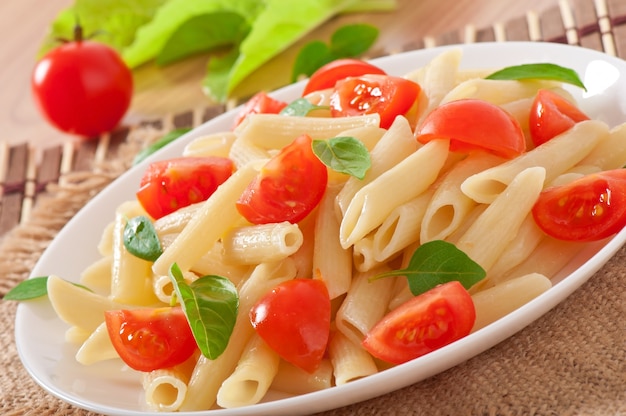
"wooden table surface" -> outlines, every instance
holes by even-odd
[[[73,138],[56,131],[43,120],[34,105],[30,92],[30,75],[35,62],[36,52],[51,22],[59,11],[71,5],[74,0],[3,0],[0,4],[0,91],[0,140],[7,141],[10,145],[28,142],[34,146],[43,148]],[[408,32],[415,38],[434,37],[455,30],[462,30],[469,25],[482,28],[522,16],[529,12],[540,12],[558,4],[558,0],[397,0],[398,7],[394,12],[371,15],[344,15],[325,24],[303,41],[313,38],[326,40],[336,28],[348,22],[367,21],[381,29],[377,44],[371,49],[393,49],[394,45],[403,45]],[[157,118],[169,113],[182,111],[203,106],[210,102],[200,89],[200,82],[205,72],[206,57],[199,57],[165,68],[159,68],[149,64],[134,70],[135,90],[133,101],[125,122],[131,123],[148,118]],[[260,88],[272,88],[287,83],[292,60],[302,41],[265,66],[240,89],[241,94]]]

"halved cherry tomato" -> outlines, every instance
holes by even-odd
[[[418,142],[425,143],[435,139],[446,138],[450,139],[450,151],[467,152],[476,149],[486,150],[506,158],[514,158],[524,152],[526,147],[524,135],[519,123],[507,112],[498,106],[483,100],[475,99],[462,99],[443,104],[432,111],[424,120],[416,135]]]
[[[580,121],[588,120],[590,118],[573,104],[553,91],[549,90],[539,90],[532,104],[529,119],[529,127],[531,138],[535,146],[539,146],[554,137],[568,130]]]
[[[348,77],[356,77],[368,74],[375,74],[386,75],[385,71],[374,65],[362,60],[350,58],[336,60],[322,66],[312,74],[303,91],[302,96],[306,96],[312,92],[334,87],[336,82]]]
[[[136,370],[146,372],[171,367],[181,363],[190,358],[196,349],[197,345],[185,315],[180,307],[166,307],[154,309],[122,310],[113,310],[105,312],[105,320],[109,336],[114,347],[122,360],[130,367]]]
[[[385,75],[364,75],[359,77],[351,77],[338,81],[335,85],[335,89],[330,98],[331,116],[337,117],[353,116],[376,113],[380,114],[380,127],[389,128],[397,116],[406,114],[413,106],[421,90],[420,86],[416,83],[407,79]]]
[[[473,302],[469,293],[459,281],[452,281],[440,285],[411,299],[390,312],[369,331],[362,343],[365,349],[379,359],[395,364],[400,364],[421,356],[447,345],[469,334],[474,324],[476,316]]]
[[[280,284],[263,296],[251,310],[249,314],[251,322],[256,331],[263,340],[285,360],[309,372],[315,371],[323,358],[329,338],[331,314],[331,305],[328,291],[325,284],[321,280],[296,278]]]
[[[238,211],[249,221],[254,224],[259,224],[288,221],[292,223],[296,223],[305,218],[319,203],[325,191],[328,179],[327,167],[317,158],[312,149],[312,138],[307,135],[301,135],[264,165],[257,176],[242,194],[236,204]]]
[[[156,219],[189,205],[206,200],[222,183],[232,175],[234,168],[234,163],[229,158],[215,157],[181,157],[152,163],[145,172],[140,183],[140,188],[136,195],[139,201],[148,214]]]
[[[626,224],[626,169],[617,169],[588,175],[565,185],[552,187],[544,190],[540,195],[532,210],[533,217],[538,226],[549,235],[560,240],[579,241],[594,241],[608,237],[620,231]]]
[[[287,103],[269,96],[265,92],[261,91],[256,94],[247,101],[235,118],[233,128],[237,127],[249,114],[278,114],[283,108],[287,106]]]

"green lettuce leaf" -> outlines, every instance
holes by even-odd
[[[52,23],[50,30],[43,42],[39,51],[40,56],[50,49],[58,45],[58,38],[73,39],[73,30],[78,18],[86,37],[94,34],[94,39],[109,45],[120,52],[134,41],[137,29],[151,21],[155,14],[168,0],[135,0],[131,1],[119,0],[76,0],[73,6],[60,12]]]
[[[255,0],[169,0],[160,7],[152,20],[138,29],[134,42],[123,51],[122,55],[127,64],[132,68],[136,67],[157,57],[163,49],[172,35],[184,24],[193,17],[218,12],[232,12],[240,15],[251,23],[262,8],[262,3]]]
[[[231,12],[213,12],[192,17],[180,26],[169,38],[155,60],[158,65],[166,65],[185,58],[194,54],[213,51],[226,47],[238,46],[250,30],[250,26],[242,15]]]
[[[240,45],[239,54],[233,66],[228,72],[228,83],[225,88],[225,92],[212,90],[211,86],[216,84],[211,77],[223,79],[225,74],[210,70],[204,82],[205,87],[216,100],[222,101],[249,75],[273,57],[286,49],[313,29],[348,7],[353,5],[357,0],[300,0],[296,2],[292,0],[267,0],[266,6],[253,22],[251,32]]]

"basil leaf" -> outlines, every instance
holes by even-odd
[[[333,60],[333,56],[329,47],[326,43],[318,40],[314,40],[304,45],[300,50],[297,55],[292,69],[291,82],[296,82],[302,76],[309,77],[319,68]]]
[[[186,284],[179,266],[175,262],[170,269],[170,278],[174,286],[175,292],[187,317],[192,332],[202,354],[206,357],[213,360],[219,357],[227,346],[237,318],[239,304],[239,300],[236,288],[232,282],[226,278],[212,275],[199,278],[190,284]]]
[[[371,166],[371,160],[369,152],[363,143],[354,137],[337,137],[327,140],[313,140],[312,145],[313,150],[316,155],[325,165],[338,172],[347,174],[358,178],[363,179],[367,171]]]
[[[191,128],[180,128],[171,131],[155,142],[149,146],[145,148],[136,155],[132,163],[134,165],[138,164],[142,161],[149,156],[162,148],[168,144],[174,141],[181,136],[191,130]]]
[[[139,258],[149,261],[155,261],[162,253],[162,248],[156,231],[150,219],[144,216],[138,216],[128,220],[123,232],[123,241],[124,245],[129,252]]]
[[[378,275],[374,279],[390,276],[407,276],[410,290],[416,296],[429,290],[440,284],[456,280],[460,282],[467,290],[486,276],[486,271],[453,244],[442,240],[435,240],[419,246],[413,255],[406,269],[398,270]]]
[[[371,25],[358,23],[342,26],[331,35],[331,39],[328,45],[321,41],[315,40],[304,45],[297,55],[292,72],[291,81],[294,82],[298,80],[300,76],[305,76],[309,77],[318,69],[324,65],[336,59],[352,57],[356,57],[364,53],[373,45],[377,38],[379,32],[377,28]]]
[[[342,26],[332,34],[330,45],[330,49],[333,55],[337,57],[355,57],[364,53],[373,45],[377,38],[379,33],[378,29],[372,25],[360,23]]]
[[[549,63],[537,63],[535,64],[526,64],[508,67],[495,72],[487,76],[486,79],[497,80],[524,80],[533,79],[554,80],[574,85],[584,89],[586,92],[586,88],[576,72],[572,69]]]
[[[43,296],[47,295],[47,284],[48,276],[42,276],[40,277],[35,277],[22,281],[8,292],[5,295],[3,299],[6,300],[22,301],[34,299]]]
[[[280,111],[280,115],[293,116],[305,116],[309,114],[312,110],[327,108],[327,107],[315,105],[305,98],[299,98],[292,102]]]
[[[7,293],[5,295],[3,299],[6,300],[23,301],[35,299],[47,295],[47,286],[48,276],[41,276],[39,277],[34,277],[23,281],[19,283]],[[71,283],[75,286],[90,291],[92,290],[83,285],[76,283]]]

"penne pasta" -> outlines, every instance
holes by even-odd
[[[415,152],[362,188],[356,193],[347,208],[340,226],[340,239],[342,247],[346,248],[354,244],[381,224],[394,208],[415,198],[427,189],[436,179],[448,156],[449,140],[433,140],[419,149]],[[408,177],[412,177],[411,187],[405,187],[403,181]],[[413,173],[420,171],[419,176]]]
[[[600,121],[591,120],[577,123],[573,128],[538,147],[516,158],[497,166],[471,176],[464,181],[461,186],[462,191],[468,196],[479,203],[490,203],[502,192],[514,177],[524,169],[535,166],[544,168],[546,172],[546,182],[550,182],[559,175],[572,167],[582,160],[608,133],[608,126]]]

